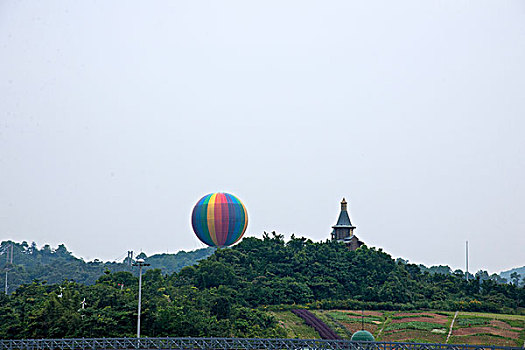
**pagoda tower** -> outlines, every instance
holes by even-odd
[[[332,229],[331,237],[332,241],[336,241],[340,242],[345,243],[350,250],[355,250],[364,244],[355,236],[353,231],[357,228],[352,225],[348,212],[347,207],[347,203],[344,197],[341,203],[341,211],[336,225],[332,226],[333,230]]]

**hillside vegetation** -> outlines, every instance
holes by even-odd
[[[514,284],[522,286],[525,286],[525,266],[522,267],[514,268],[510,270],[501,272],[500,275],[503,278]]]
[[[183,267],[178,273],[165,274],[159,269],[147,270],[143,278],[143,301],[142,334],[147,336],[283,337],[295,333],[285,328],[292,323],[299,333],[302,325],[292,317],[285,318],[276,317],[282,312],[302,305],[312,310],[349,310],[364,309],[384,312],[422,309],[508,313],[520,313],[525,304],[525,289],[517,286],[476,279],[467,282],[461,276],[422,272],[418,266],[394,260],[385,252],[364,246],[354,252],[348,251],[343,244],[332,242],[315,243],[303,238],[293,238],[286,243],[281,235],[265,235],[260,239],[249,237],[230,249],[220,249],[194,266]],[[134,275],[127,271],[111,272],[107,270],[92,286],[70,281],[54,284],[37,281],[20,286],[13,294],[0,297],[0,338],[112,337],[131,336],[135,333],[138,282]],[[388,316],[381,314],[369,321],[383,322]],[[335,320],[340,316],[336,313],[324,315],[320,315]],[[397,331],[393,323],[382,332]],[[412,327],[427,327],[416,320]]]
[[[114,272],[125,271],[134,272],[126,260],[122,262],[104,262],[97,260],[87,262],[72,255],[63,244],[54,249],[47,244],[40,249],[37,248],[35,242],[28,246],[27,242],[17,243],[10,241],[5,241],[0,244],[0,270],[5,271],[6,266],[9,270],[9,291],[15,290],[19,285],[30,283],[34,281],[44,281],[51,284],[60,283],[66,280],[73,281],[83,284],[94,284],[99,277],[107,271]],[[216,250],[212,248],[204,248],[189,252],[181,251],[175,254],[158,254],[147,257],[142,253],[141,255],[150,266],[145,269],[161,269],[163,273],[170,274],[180,271],[184,266],[194,265],[198,261],[211,255]],[[13,244],[13,264],[6,263],[7,253],[11,251],[10,244]]]

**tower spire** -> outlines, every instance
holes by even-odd
[[[355,250],[363,244],[354,234],[353,232],[356,227],[352,224],[349,215],[347,207],[347,202],[344,196],[340,204],[341,210],[336,224],[332,227],[331,240],[345,243],[350,250]]]
[[[347,203],[344,197],[343,198],[341,202],[341,211],[347,211]]]

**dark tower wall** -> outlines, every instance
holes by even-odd
[[[331,235],[331,239],[334,241],[339,241],[345,243],[350,250],[355,250],[360,247],[363,243],[354,235],[354,230],[356,227],[352,225],[348,212],[347,207],[347,203],[344,197],[341,203],[341,210],[336,225],[332,226],[333,229]]]

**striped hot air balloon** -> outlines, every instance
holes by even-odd
[[[246,230],[248,222],[248,218],[246,209],[242,202],[232,194],[226,193],[211,193],[201,198],[194,207],[192,214],[192,226],[195,233],[202,242],[210,246],[220,247],[229,246],[237,242],[243,235]]]

